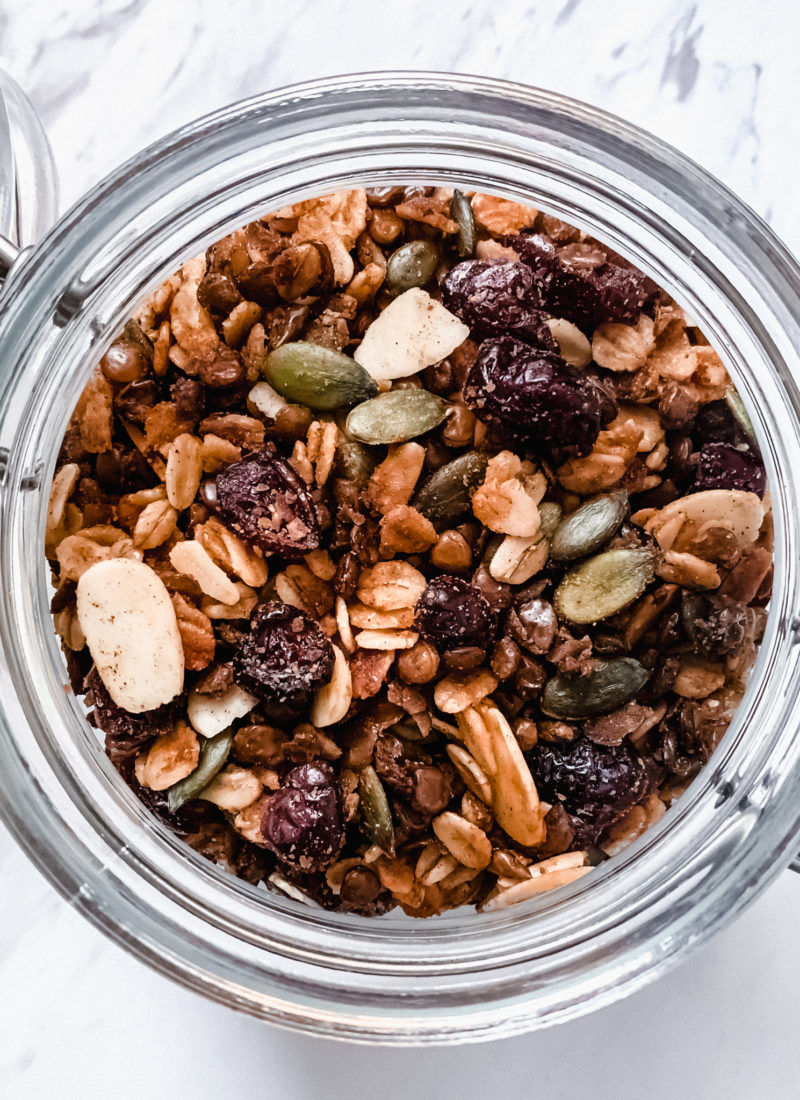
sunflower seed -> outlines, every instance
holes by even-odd
[[[363,368],[351,358],[333,349],[305,341],[296,341],[277,348],[268,355],[263,368],[267,380],[274,390],[292,402],[304,405],[316,410],[331,410],[351,407],[375,395],[378,391],[377,384]]]
[[[644,546],[610,550],[594,556],[569,571],[555,592],[554,602],[558,614],[574,623],[589,624],[603,620],[628,606],[641,595],[654,576],[653,553]]]
[[[450,404],[429,391],[421,389],[401,389],[381,394],[356,406],[348,415],[346,425],[348,432],[359,441],[371,445],[399,443],[415,438],[437,427],[444,419]]]
[[[621,657],[598,661],[594,670],[581,676],[559,674],[546,682],[540,701],[541,710],[550,717],[565,720],[579,720],[608,714],[631,701],[648,680],[650,672],[634,659]]]

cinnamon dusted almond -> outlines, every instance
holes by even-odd
[[[175,698],[183,689],[184,667],[183,647],[172,602],[164,583],[147,564],[126,559],[114,559],[93,564],[81,577],[77,590],[77,606],[79,621],[99,674],[114,704],[134,714],[155,709]]]

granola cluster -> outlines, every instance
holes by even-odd
[[[575,880],[626,846],[661,816],[709,758],[736,710],[763,631],[772,575],[770,512],[764,469],[747,417],[715,351],[666,293],[612,251],[559,220],[507,199],[440,188],[390,187],[334,193],[277,211],[221,240],[166,281],[124,329],[91,376],[65,435],[50,494],[45,549],[55,583],[52,610],[74,690],[84,697],[112,762],[144,803],[194,849],[245,879],[327,907],[377,916],[396,906],[419,918],[467,903],[495,910]]]

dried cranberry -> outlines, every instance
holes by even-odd
[[[320,530],[312,499],[305,484],[290,464],[278,454],[274,446],[270,444],[227,468],[217,476],[217,509],[223,520],[241,537],[256,544],[267,553],[278,553],[285,557],[298,557],[320,546]]]
[[[430,580],[416,606],[415,624],[420,633],[442,649],[464,646],[477,646],[485,649],[493,640],[497,624],[496,617],[489,603],[481,593],[462,579],[454,576],[441,575]]]
[[[144,379],[129,383],[114,399],[115,409],[119,416],[138,424],[143,424],[146,414],[159,400],[160,396],[158,384],[153,379]]]
[[[723,399],[704,404],[699,408],[691,432],[695,447],[698,449],[708,443],[727,443],[734,446],[747,445],[749,440],[740,422],[734,415],[727,401]]]
[[[756,613],[745,604],[724,595],[705,596],[699,592],[683,592],[681,608],[681,616],[686,633],[696,651],[700,656],[713,660],[735,653],[746,643],[753,641],[756,628]]]
[[[538,295],[539,306],[556,316],[566,318],[585,330],[592,330],[604,322],[635,324],[642,312],[651,309],[659,293],[657,285],[641,272],[610,262],[587,257],[581,252],[575,252],[572,245],[558,250],[544,237],[525,234],[505,238],[504,242],[512,247],[533,272]]]
[[[287,775],[281,788],[270,796],[262,821],[262,833],[269,848],[280,861],[306,871],[321,870],[331,863],[340,849],[343,839],[343,828],[339,797],[332,769],[326,763],[307,763],[292,769]]]
[[[515,338],[507,336],[484,341],[467,378],[464,393],[466,405],[485,423],[499,427],[518,439],[527,440],[549,451],[556,462],[589,453],[604,423],[603,408],[597,389],[577,370],[553,353],[536,350]]]
[[[766,474],[764,466],[759,457],[749,450],[740,449],[730,444],[721,442],[704,444],[697,457],[696,474],[693,491],[716,489],[741,490],[755,493],[762,498],[766,487]]]
[[[456,265],[447,275],[442,285],[442,300],[444,305],[480,335],[512,333],[546,350],[557,351],[556,344],[541,312],[537,307],[538,298],[531,269],[519,262],[470,260]]]
[[[595,744],[583,735],[570,742],[539,742],[527,757],[536,784],[541,796],[548,801],[561,804],[572,816],[578,843],[594,843],[609,826],[619,819],[648,792],[648,776],[644,762],[629,745],[606,746]]]
[[[93,669],[86,681],[86,690],[91,691],[94,704],[94,720],[98,728],[106,735],[105,742],[106,753],[115,765],[136,755],[143,744],[172,730],[175,717],[175,704],[167,704],[157,709],[134,714],[119,707],[111,698],[97,671]]]
[[[525,601],[509,612],[506,621],[506,631],[514,641],[534,654],[543,654],[548,652],[554,640],[557,624],[555,613],[552,604],[545,600],[536,597]]]
[[[298,709],[306,704],[312,692],[330,680],[333,668],[333,650],[331,644],[318,625],[301,610],[276,602],[259,607],[252,617],[250,633],[242,642],[233,658],[233,671],[236,682],[250,692],[269,702]]]

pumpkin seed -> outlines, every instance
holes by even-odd
[[[461,191],[455,189],[451,205],[451,216],[458,226],[457,250],[459,257],[466,258],[473,255],[476,247],[476,225],[475,218],[471,203]]]
[[[369,450],[363,444],[356,441],[343,440],[338,443],[336,454],[336,472],[342,477],[355,483],[362,488],[366,486],[375,467],[375,461]]]
[[[394,856],[394,828],[389,804],[382,784],[373,767],[367,765],[361,773],[359,780],[359,789],[363,829],[369,840],[390,856]]]
[[[554,602],[558,615],[574,623],[589,624],[605,619],[626,607],[639,597],[654,577],[653,553],[643,546],[610,550],[594,556],[572,569],[564,578],[555,593]]]
[[[395,294],[399,294],[411,288],[424,286],[433,276],[439,264],[439,250],[434,242],[427,240],[415,240],[402,245],[388,258],[386,270],[386,283]]]
[[[625,517],[627,509],[627,495],[620,491],[588,501],[562,520],[551,538],[551,557],[557,561],[571,561],[589,554],[605,544],[616,532]]]
[[[221,770],[227,759],[234,735],[232,730],[226,730],[213,737],[201,741],[198,764],[192,773],[168,789],[168,807],[170,812],[174,813],[188,801],[199,796]]]
[[[752,444],[758,449],[758,444],[757,439],[753,425],[749,415],[739,395],[733,387],[729,386],[726,391],[725,396],[725,400],[732,414],[738,422]]]
[[[635,659],[627,657],[600,660],[592,672],[580,676],[559,674],[546,682],[540,701],[541,710],[550,717],[562,720],[579,720],[608,714],[625,705],[633,699],[648,680],[650,673]]]
[[[400,443],[417,437],[435,428],[443,421],[450,406],[448,402],[427,390],[419,389],[402,389],[383,393],[356,406],[348,415],[346,425],[348,433],[360,442],[372,445]]]
[[[292,402],[304,405],[315,410],[331,410],[353,406],[375,395],[378,391],[378,386],[368,373],[354,360],[338,351],[305,341],[296,341],[278,347],[267,356],[263,369],[267,380],[274,389]]]
[[[551,539],[561,520],[563,512],[562,508],[558,503],[550,501],[539,503],[538,508],[540,520],[540,524],[539,535],[544,538]]]
[[[472,494],[483,481],[489,458],[488,454],[472,451],[461,455],[432,473],[419,489],[412,502],[414,508],[435,524],[450,524],[470,511]]]

